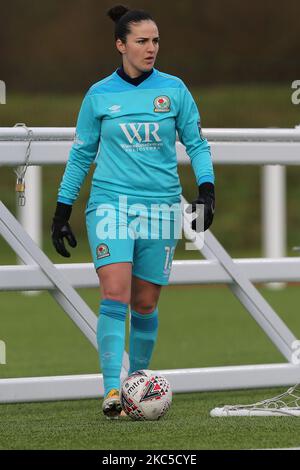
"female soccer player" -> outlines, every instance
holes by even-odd
[[[57,251],[64,257],[70,256],[64,245],[64,236],[71,247],[76,247],[76,240],[68,222],[82,183],[97,155],[90,195],[86,210],[87,231],[93,259],[100,283],[101,298],[97,332],[100,364],[103,373],[104,387],[103,413],[109,418],[118,417],[121,411],[119,395],[121,367],[125,341],[125,318],[129,303],[131,308],[131,318],[129,346],[130,373],[140,369],[148,369],[158,330],[158,302],[162,286],[168,283],[174,252],[178,239],[174,232],[164,237],[160,225],[154,224],[165,220],[167,211],[157,212],[149,217],[150,206],[163,204],[169,208],[180,204],[181,187],[178,176],[175,144],[177,132],[190,158],[199,190],[198,198],[191,205],[194,212],[196,203],[204,204],[204,231],[212,224],[215,203],[214,190],[214,176],[209,145],[201,133],[199,112],[191,95],[181,79],[159,71],[154,66],[159,48],[159,34],[157,25],[149,13],[139,10],[130,10],[118,4],[106,13],[115,23],[115,44],[122,57],[122,65],[115,72],[91,86],[83,101],[78,118],[75,139],[58,193],[58,200],[52,227],[52,240]]]

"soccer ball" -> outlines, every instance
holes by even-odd
[[[121,405],[126,414],[135,420],[158,420],[167,412],[171,405],[172,399],[172,393],[170,385],[166,378],[150,370],[138,370],[127,377],[124,381],[121,388]]]

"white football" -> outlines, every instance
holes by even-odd
[[[172,399],[172,393],[170,384],[166,378],[150,370],[138,370],[127,377],[122,384],[121,391],[121,405],[126,414],[135,420],[157,420],[166,414],[171,405]]]

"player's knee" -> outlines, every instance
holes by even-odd
[[[102,283],[100,281],[100,285],[101,297],[106,299],[119,301],[125,303],[129,304],[130,302],[130,285],[124,282],[112,282],[112,280],[108,281],[104,279]]]
[[[111,290],[103,290],[102,297],[104,299],[106,299],[118,301],[120,302],[129,304],[130,302],[130,297],[129,293]]]
[[[133,310],[141,314],[148,314],[152,313],[155,309],[156,308],[156,304],[154,302],[150,302],[146,303],[146,302],[141,301],[139,302],[133,302],[131,306]]]

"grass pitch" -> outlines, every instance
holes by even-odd
[[[214,449],[243,449],[299,446],[300,422],[298,418],[275,417],[265,418],[211,418],[209,414],[211,409],[222,404],[249,403],[273,396],[284,389],[272,389],[182,394],[175,394],[170,412],[159,422],[135,422],[127,418],[112,422],[105,420],[101,410],[101,399],[42,403],[8,404],[0,405],[0,449]],[[202,287],[197,286],[175,287],[170,286],[163,291],[159,305],[160,317],[159,336],[151,367],[157,369],[263,363],[284,362],[280,354],[227,288],[218,286]],[[7,344],[7,364],[0,366],[1,377],[57,375],[98,372],[98,361],[96,353],[66,315],[47,293],[31,296],[15,293],[1,293],[1,337]],[[300,319],[295,309],[300,295],[298,286],[290,286],[281,291],[271,291],[263,288],[262,292],[295,334],[299,337]],[[99,295],[96,289],[79,291],[94,311],[98,309]]]
[[[255,401],[274,394],[275,390],[265,390],[263,391],[251,391],[208,393],[178,394],[174,396],[174,401],[168,415],[158,422],[138,422],[125,418],[115,421],[109,421],[103,417],[99,400],[87,400],[67,402],[1,405],[0,442],[0,449],[105,449],[109,450],[122,449],[144,449],[148,450],[157,449],[240,449],[298,447],[300,443],[300,420],[296,418],[277,417],[265,418],[210,418],[209,410],[221,402],[244,402]]]

